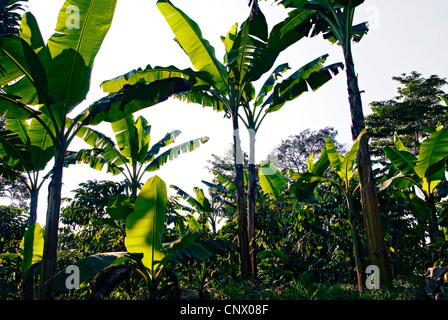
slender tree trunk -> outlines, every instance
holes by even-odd
[[[37,219],[37,214],[38,196],[39,190],[33,188],[30,193],[31,193],[30,206],[29,225],[30,227],[36,223]]]
[[[434,196],[433,194],[428,194],[430,195],[426,196],[428,210],[429,212],[429,235],[431,243],[432,244],[436,243],[440,238],[440,232],[438,223],[437,219],[437,215],[435,203]],[[437,260],[442,258],[443,256],[441,250],[439,250],[433,260]]]
[[[248,222],[245,200],[244,173],[244,159],[242,154],[240,136],[239,138],[238,110],[232,115],[232,120],[234,136],[233,135],[234,142],[233,146],[234,150],[235,179],[238,225],[238,238],[240,250],[240,269],[242,278],[246,279],[250,277],[251,272],[250,271],[249,246],[248,229],[247,220]]]
[[[380,273],[380,284],[383,289],[388,288],[392,280],[389,262],[384,240],[382,225],[379,212],[379,208],[376,188],[371,165],[367,134],[364,134],[360,141],[359,148],[357,155],[357,162],[359,177],[361,198],[363,213],[367,236],[367,241],[371,263],[379,267]],[[352,119],[352,136],[353,140],[357,139],[362,130],[365,129],[365,125],[361,98],[359,90],[358,81],[351,52],[344,52],[351,117]]]
[[[51,181],[49,185],[48,202],[47,216],[46,220],[45,239],[40,280],[39,297],[42,300],[48,300],[52,299],[51,291],[53,282],[53,278],[56,273],[57,259],[58,232],[60,208],[64,158],[63,153],[55,155],[55,163],[53,169]]]
[[[255,164],[249,164],[248,173],[248,227],[249,249],[249,253],[251,277],[256,278],[257,276],[256,248],[255,241],[255,203],[256,175]]]
[[[33,226],[36,222],[37,220],[37,213],[38,195],[39,191],[37,188],[33,187],[34,188],[30,191],[31,197],[30,204],[29,227]],[[34,283],[33,285],[34,276],[29,274],[23,279],[24,283],[24,300],[33,300],[34,290]]]
[[[360,245],[357,228],[356,227],[355,214],[353,200],[350,196],[347,196],[347,202],[349,214],[349,217],[351,228],[353,247],[353,252],[355,260],[357,274],[358,284],[358,288],[360,292],[363,292],[366,278],[364,268],[361,257],[360,250]]]

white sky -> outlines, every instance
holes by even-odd
[[[421,1],[411,0],[368,0],[356,10],[356,22],[371,21],[371,31],[360,43],[352,47],[361,90],[366,91],[363,95],[364,113],[368,114],[370,101],[386,100],[395,96],[397,84],[391,77],[416,70],[426,77],[433,74],[448,78],[448,18],[448,0],[426,0],[423,6]],[[188,57],[173,40],[174,35],[156,6],[156,0],[118,0],[114,21],[95,61],[89,94],[84,104],[76,110],[81,110],[104,95],[99,87],[101,82],[123,74],[138,67],[175,65],[180,68],[192,67]],[[162,169],[156,172],[168,185],[175,184],[190,193],[195,186],[207,189],[200,180],[211,180],[212,176],[204,168],[212,154],[222,155],[231,146],[232,138],[231,122],[218,113],[195,104],[187,104],[171,99],[161,104],[138,113],[146,118],[152,125],[152,141],[156,141],[169,131],[176,129],[183,131],[177,142],[183,142],[197,137],[208,136],[210,141],[190,154],[181,155],[177,160],[165,164]],[[339,131],[338,141],[351,144],[350,117],[346,87],[346,78],[344,72],[314,93],[306,93],[277,112],[267,116],[257,135],[257,161],[261,160],[287,136],[309,128],[315,130],[331,125]],[[235,22],[241,23],[247,18],[249,11],[246,0],[172,0],[173,4],[181,9],[200,25],[204,36],[215,48],[217,57],[221,62],[225,51],[219,36],[225,35]],[[288,62],[293,71],[315,58],[326,53],[330,54],[327,64],[344,60],[339,46],[333,45],[319,37],[298,42],[279,57],[276,64]],[[48,39],[54,30],[58,13],[65,0],[29,0],[28,8],[36,16],[44,39]],[[79,183],[95,179],[117,180],[122,178],[98,172],[83,165],[77,165],[64,171],[63,198],[72,196],[70,191],[78,187]],[[271,28],[286,17],[285,9],[269,0],[259,2]],[[39,194],[38,223],[45,224],[47,195],[47,183]],[[72,145],[71,151],[84,146],[83,142]],[[111,136],[110,125],[100,127]]]

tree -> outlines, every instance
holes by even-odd
[[[276,159],[276,166],[279,170],[292,169],[297,172],[302,172],[306,171],[308,163],[308,159],[311,154],[313,155],[313,160],[316,160],[318,155],[325,146],[325,138],[330,137],[334,143],[338,152],[340,153],[344,153],[344,145],[340,144],[336,141],[337,131],[332,127],[326,127],[321,129],[312,131],[309,129],[304,130],[295,135],[291,135],[286,139],[282,140],[280,144],[272,151],[268,157],[268,159],[272,158]]]
[[[123,76],[104,83],[102,88],[109,92],[114,92],[126,86],[131,86],[148,81],[181,76],[192,83],[192,90],[179,95],[181,99],[211,107],[218,111],[225,111],[227,116],[232,119],[236,195],[238,211],[239,238],[241,250],[241,273],[244,278],[253,276],[255,262],[250,256],[250,234],[253,227],[253,214],[247,217],[246,196],[244,185],[244,169],[239,132],[239,120],[243,119],[242,112],[247,116],[244,122],[247,128],[254,133],[265,116],[262,111],[272,112],[280,109],[286,101],[291,100],[308,90],[308,85],[314,90],[331,78],[330,70],[335,71],[335,66],[323,67],[326,56],[319,57],[300,69],[283,82],[274,86],[282,92],[272,90],[279,73],[285,72],[288,68],[286,64],[277,67],[256,98],[253,83],[272,68],[279,54],[288,47],[308,34],[307,22],[311,15],[303,10],[295,10],[289,14],[288,19],[274,26],[270,33],[264,16],[258,6],[258,1],[252,1],[250,17],[239,27],[236,23],[223,39],[226,52],[223,65],[216,59],[213,48],[208,41],[203,38],[199,26],[184,13],[169,1],[159,0],[157,5],[176,36],[176,40],[188,55],[197,71],[189,69],[181,70],[172,66],[165,68],[148,66],[144,69],[134,70]],[[253,187],[249,187],[249,194],[253,195]],[[254,99],[253,109],[249,104]],[[249,158],[254,155],[251,151]],[[250,195],[247,199],[254,199]]]
[[[0,252],[17,252],[22,238],[27,228],[27,217],[26,212],[22,209],[17,208],[12,206],[0,206],[0,234],[3,236],[0,240]]]
[[[413,155],[405,146],[396,133],[394,137],[395,148],[387,146],[383,149],[395,168],[402,174],[396,174],[381,183],[381,189],[394,186],[400,189],[407,189],[414,186],[418,188],[423,195],[423,199],[419,198],[416,193],[411,199],[413,206],[418,208],[421,215],[427,219],[429,224],[429,237],[432,244],[436,243],[441,239],[438,219],[439,219],[436,208],[435,200],[439,193],[444,192],[445,184],[445,167],[448,156],[448,127],[443,127],[436,131],[433,131],[429,137],[422,142],[420,148],[418,156]],[[439,259],[441,254],[439,251]]]
[[[0,162],[0,198],[10,198],[12,206],[16,206],[30,210],[29,205],[30,193],[26,183],[22,182],[26,180],[26,176],[22,173],[18,173],[14,171],[8,166],[3,163],[5,162]],[[5,119],[0,118],[0,135],[4,133],[5,129],[6,123]],[[18,174],[22,179],[17,178]]]
[[[227,254],[236,249],[233,244],[224,240],[212,240],[195,242],[194,235],[188,230],[173,242],[163,243],[165,230],[167,226],[167,208],[168,202],[166,184],[158,176],[154,176],[146,182],[139,192],[131,213],[126,220],[126,229],[125,244],[128,252],[111,252],[96,254],[80,260],[76,264],[81,271],[80,282],[91,282],[88,299],[97,299],[102,295],[110,293],[118,284],[134,272],[140,276],[148,290],[149,299],[156,299],[158,295],[158,288],[169,268],[170,262],[183,262],[193,259],[203,261],[216,254]],[[56,275],[55,286],[57,291],[67,291],[65,284],[67,275],[64,271]],[[177,285],[176,275],[172,271],[168,273],[168,278]]]
[[[365,279],[365,274],[360,253],[360,243],[356,223],[355,194],[358,188],[355,184],[352,183],[357,174],[356,165],[356,154],[359,148],[359,144],[362,137],[364,130],[348,152],[343,156],[338,153],[334,144],[330,137],[325,138],[326,149],[323,149],[318,163],[309,162],[309,166],[308,171],[302,174],[298,172],[291,174],[292,178],[299,183],[299,189],[294,192],[300,194],[300,188],[303,182],[315,184],[317,182],[323,183],[328,182],[334,183],[346,197],[347,207],[349,214],[349,218],[351,229],[352,243],[358,280],[358,287],[359,291],[363,291]],[[333,169],[342,181],[340,184],[336,179],[328,178],[321,174],[325,169],[325,165],[320,163],[325,163],[326,156]],[[294,186],[297,188],[297,184]],[[320,172],[316,169],[318,168]]]
[[[208,141],[208,137],[203,137],[191,140],[170,148],[159,154],[162,149],[172,144],[181,133],[178,129],[167,133],[162,139],[150,146],[151,136],[151,126],[145,118],[141,116],[134,121],[134,116],[130,115],[123,119],[112,123],[112,128],[115,133],[116,145],[113,140],[95,131],[85,129],[91,133],[86,135],[81,131],[80,133],[84,140],[94,148],[82,150],[73,155],[73,161],[89,163],[91,167],[97,170],[102,170],[105,164],[107,167],[107,172],[114,174],[122,174],[125,178],[125,182],[128,190],[131,197],[135,199],[138,191],[141,187],[143,183],[143,177],[145,173],[155,171],[168,161],[175,159],[181,154],[193,151]]]
[[[243,106],[244,116],[242,120],[249,132],[250,143],[248,173],[248,234],[250,242],[249,250],[251,254],[252,273],[256,276],[256,264],[255,260],[256,252],[255,247],[253,243],[255,238],[255,210],[256,178],[257,177],[255,165],[255,142],[256,134],[267,114],[280,110],[283,105],[287,102],[295,99],[308,90],[308,87],[315,91],[337,74],[342,67],[342,63],[336,63],[323,67],[328,55],[324,55],[306,64],[281,82],[278,81],[282,74],[289,68],[287,64],[282,64],[276,68],[267,80],[253,101],[249,97]]]
[[[103,89],[107,92],[116,92],[122,89],[125,85],[129,88],[148,81],[167,79],[174,77],[181,77],[191,82],[191,90],[179,95],[180,99],[208,106],[218,111],[225,111],[227,115],[232,121],[234,148],[235,181],[237,198],[239,222],[241,255],[241,273],[243,277],[250,277],[249,244],[247,233],[247,212],[244,186],[243,165],[239,157],[241,149],[238,132],[239,128],[239,111],[241,106],[251,97],[253,88],[250,82],[255,81],[272,67],[280,52],[305,35],[294,32],[301,27],[301,22],[307,19],[307,14],[301,15],[296,11],[296,20],[292,23],[285,22],[276,26],[268,39],[267,28],[264,17],[258,7],[256,2],[253,3],[250,16],[236,35],[238,25],[234,25],[228,35],[223,39],[227,53],[225,62],[228,68],[217,60],[215,56],[215,51],[208,41],[203,38],[199,26],[182,11],[174,6],[170,1],[159,0],[157,6],[166,19],[176,36],[176,40],[188,55],[193,65],[198,71],[187,69],[181,70],[172,66],[165,68],[148,66],[144,69],[134,70],[123,76],[103,83]],[[252,67],[251,60],[257,57],[257,64],[257,68]],[[261,46],[266,47],[263,51]]]
[[[24,11],[22,2],[26,2],[28,0],[0,0],[0,35],[8,35],[12,34],[19,35],[19,29],[21,17],[20,13],[17,11]]]
[[[52,280],[56,270],[58,225],[61,201],[62,178],[66,152],[73,140],[86,125],[95,125],[103,121],[112,122],[122,119],[136,111],[165,100],[174,93],[189,89],[189,84],[181,78],[141,85],[133,89],[131,93],[121,91],[101,99],[71,119],[68,116],[85,98],[89,90],[90,80],[94,59],[111,24],[117,0],[103,0],[99,1],[83,0],[65,2],[59,14],[55,32],[45,45],[37,24],[30,13],[25,13],[21,26],[23,37],[12,36],[0,38],[0,64],[6,72],[0,75],[0,85],[3,91],[0,95],[0,111],[4,118],[17,120],[36,119],[51,139],[54,149],[54,161],[49,189],[44,252],[40,282],[40,299],[50,299]],[[157,93],[152,92],[151,87],[158,87]]]
[[[38,196],[43,183],[49,178],[49,174],[45,175],[41,180],[40,174],[46,167],[48,163],[54,156],[54,149],[51,139],[45,130],[36,119],[32,119],[29,125],[25,120],[6,119],[6,131],[0,131],[0,157],[3,163],[1,168],[3,176],[11,180],[19,180],[27,189],[30,195],[30,212],[29,225],[30,227],[36,223],[38,202]]]
[[[392,79],[399,82],[402,86],[398,88],[398,96],[386,101],[374,101],[370,103],[372,113],[366,116],[366,127],[370,137],[370,144],[373,156],[384,158],[384,154],[383,150],[385,146],[394,146],[393,138],[395,132],[399,135],[401,139],[411,153],[417,155],[421,142],[430,135],[425,129],[429,127],[434,128],[447,122],[446,106],[441,105],[440,95],[446,94],[441,88],[448,84],[446,80],[435,75],[425,78],[418,72],[412,71],[410,75],[404,73],[400,76],[392,77]]]
[[[323,37],[333,43],[339,44],[342,49],[345,62],[348,95],[351,117],[351,123],[352,138],[354,142],[365,128],[365,123],[362,105],[362,101],[351,47],[352,41],[359,42],[368,30],[367,23],[353,24],[356,7],[362,4],[365,0],[313,0],[309,1],[297,0],[281,0],[281,4],[288,8],[303,8],[317,13],[317,17],[314,21],[313,35],[323,33]],[[381,287],[386,288],[390,285],[392,278],[383,233],[375,181],[373,175],[367,134],[363,136],[360,142],[357,160],[359,174],[361,198],[368,242],[369,253],[371,262],[379,267],[381,276]]]

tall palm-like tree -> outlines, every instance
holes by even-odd
[[[342,49],[345,62],[348,94],[352,123],[351,129],[354,142],[365,127],[362,103],[352,51],[352,41],[360,41],[368,31],[367,22],[353,25],[355,9],[365,1],[363,0],[280,0],[282,5],[288,8],[301,8],[317,14],[313,22],[314,26],[312,35],[323,33],[324,38],[334,43],[339,44]],[[382,288],[387,288],[391,282],[392,278],[383,233],[379,210],[377,192],[373,175],[367,135],[363,135],[360,141],[357,157],[360,184],[361,200],[365,225],[367,233],[367,239],[371,263],[378,266],[380,270]]]
[[[59,14],[55,32],[45,44],[35,19],[30,13],[26,14],[21,24],[21,36],[0,37],[0,64],[2,72],[0,76],[0,112],[4,118],[18,120],[35,119],[44,129],[53,144],[54,161],[49,189],[46,223],[45,243],[40,281],[40,299],[51,299],[51,286],[56,269],[57,255],[58,229],[61,200],[62,181],[65,156],[72,141],[86,125],[95,125],[103,121],[112,122],[120,120],[136,111],[167,99],[174,92],[189,90],[190,86],[184,79],[174,79],[138,86],[131,91],[132,97],[121,91],[101,99],[70,120],[69,115],[85,98],[89,90],[93,62],[110,27],[116,6],[116,0],[66,0]],[[151,87],[157,87],[157,95],[152,92]]]
[[[191,90],[178,95],[181,100],[200,104],[226,113],[232,122],[235,175],[235,191],[237,204],[238,226],[238,236],[240,248],[240,266],[242,278],[252,278],[255,274],[255,252],[251,246],[254,222],[253,206],[249,207],[252,213],[248,218],[247,210],[241,144],[239,136],[239,120],[246,116],[245,124],[253,131],[265,115],[259,113],[257,119],[249,106],[256,94],[252,83],[258,80],[272,68],[280,53],[291,45],[307,35],[311,29],[309,19],[315,14],[301,9],[291,11],[286,20],[274,26],[269,34],[265,18],[260,9],[257,1],[252,2],[249,16],[239,29],[236,23],[223,39],[226,52],[223,64],[215,57],[215,50],[203,36],[199,26],[182,11],[167,0],[158,0],[157,6],[166,19],[176,37],[176,41],[187,54],[196,70],[188,69],[181,70],[173,66],[167,67],[154,67],[148,66],[144,69],[134,70],[120,77],[102,83],[104,91],[113,93],[126,88],[129,90],[144,83],[177,77],[181,77],[191,82]],[[312,74],[316,85],[320,81],[328,81],[329,70],[322,67],[322,59],[318,58],[312,65],[298,71],[276,87],[277,91],[272,93],[266,102],[262,101],[274,86],[268,83],[263,88],[264,92],[260,93],[257,106],[263,105],[262,110],[276,111],[287,101],[296,97],[307,89],[309,84],[313,89]],[[253,183],[249,194],[253,195]],[[288,67],[283,65],[283,72]],[[279,71],[273,72],[278,75]]]
[[[141,116],[134,121],[134,116],[130,115],[125,118],[111,124],[115,135],[116,143],[110,139],[91,129],[83,129],[91,132],[81,133],[87,143],[91,144],[94,149],[82,150],[73,154],[72,161],[82,161],[89,164],[93,169],[102,170],[105,165],[107,166],[107,172],[114,174],[122,174],[132,197],[136,198],[139,190],[143,184],[143,177],[146,172],[152,172],[157,170],[168,161],[175,159],[182,153],[190,152],[195,150],[202,144],[208,141],[208,137],[203,137],[195,139],[179,144],[160,153],[162,149],[174,143],[181,132],[178,130],[166,133],[162,139],[151,145],[151,126],[145,118]]]

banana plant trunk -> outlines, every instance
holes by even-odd
[[[249,260],[251,275],[252,279],[257,277],[256,247],[255,240],[255,225],[256,189],[256,171],[255,164],[250,163],[248,167],[248,227],[249,249]]]
[[[255,279],[257,276],[256,246],[255,241],[255,222],[256,200],[256,176],[257,178],[255,163],[255,130],[250,128],[249,133],[249,145],[250,143],[249,152],[248,179],[248,227],[249,249],[249,260],[251,275],[251,277]]]
[[[247,279],[251,277],[251,273],[249,253],[248,221],[245,199],[244,174],[244,164],[239,133],[238,114],[237,107],[236,110],[232,115],[232,120],[234,136],[233,137],[234,143],[233,143],[235,174],[235,184],[236,190],[237,210],[238,232],[238,239],[240,251],[240,269],[242,278]]]
[[[434,194],[430,193],[428,194],[430,195],[426,195],[426,198],[429,215],[429,234],[430,242],[433,244],[440,240],[440,235],[438,221],[436,208],[435,203]],[[441,249],[436,252],[434,259],[435,260],[442,259],[443,255]]]
[[[353,200],[351,196],[347,195],[347,204],[349,213],[349,217],[351,228],[353,247],[353,253],[354,255],[357,274],[358,286],[358,290],[363,293],[364,288],[364,284],[366,279],[363,265],[360,252],[360,245],[357,228],[356,227],[355,215],[354,206]]]
[[[64,160],[64,152],[58,152],[55,157],[55,162],[52,173],[52,177],[48,191],[48,205],[46,221],[45,239],[40,279],[39,296],[39,300],[51,300],[52,298],[51,292],[54,274],[56,274],[57,258],[58,232],[60,208],[61,204],[61,195]]]
[[[382,289],[388,288],[392,280],[391,272],[383,234],[382,223],[380,217],[377,193],[371,165],[370,155],[367,136],[365,133],[360,140],[357,156],[357,163],[359,178],[362,208],[367,237],[367,241],[371,263],[379,268],[380,272],[380,285]],[[351,51],[349,49],[348,52],[344,52],[350,108],[352,123],[352,139],[355,141],[365,126],[362,104],[357,77]]]
[[[33,187],[30,191],[30,197],[31,195],[30,204],[29,224],[29,228],[37,222],[37,213],[38,197],[39,191],[37,188]]]

